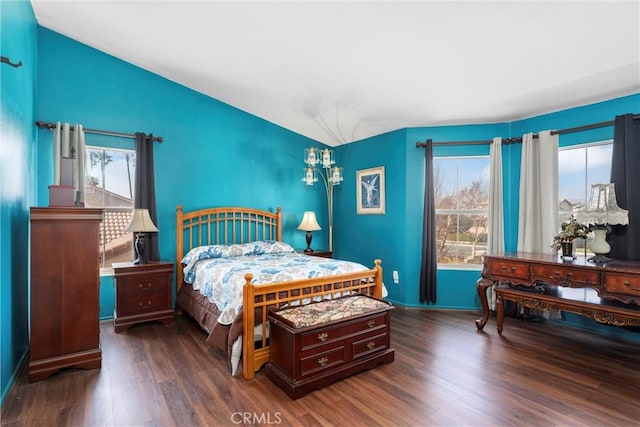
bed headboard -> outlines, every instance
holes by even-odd
[[[277,208],[275,213],[258,209],[239,207],[222,207],[210,208],[189,212],[183,212],[182,206],[178,205],[176,211],[177,215],[176,228],[177,233],[176,252],[177,289],[179,290],[183,282],[183,272],[180,263],[185,254],[194,247],[206,245],[223,244],[235,244],[261,240],[282,240],[282,217],[281,208]]]

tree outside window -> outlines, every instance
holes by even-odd
[[[102,208],[104,211],[104,218],[101,224],[100,233],[100,263],[101,268],[109,268],[113,262],[120,262],[131,261],[133,256],[132,234],[124,232],[129,223],[133,210],[133,194],[135,171],[135,151],[91,146],[87,146],[86,155],[86,166],[85,207]]]
[[[438,265],[481,265],[481,256],[486,254],[487,248],[489,192],[489,156],[480,157],[434,158],[434,185],[436,209],[436,230],[438,261]]]

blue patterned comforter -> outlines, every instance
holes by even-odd
[[[244,275],[251,272],[254,276],[253,284],[257,285],[340,274],[367,270],[366,266],[353,262],[298,254],[288,245],[278,242],[266,242],[267,250],[263,241],[258,244],[233,245],[223,247],[218,245],[193,249],[183,260],[185,281],[216,305],[221,313],[218,322],[225,325],[231,324],[240,311],[243,301],[242,295],[245,282]]]

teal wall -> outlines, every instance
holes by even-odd
[[[355,258],[364,263],[375,257],[383,259],[384,280],[389,292],[389,300],[407,307],[430,307],[437,308],[476,309],[480,308],[475,285],[481,271],[439,269],[438,273],[437,304],[427,306],[419,302],[419,282],[421,247],[422,211],[424,188],[424,151],[415,147],[415,143],[429,138],[438,142],[469,140],[489,140],[496,136],[505,138],[519,136],[526,132],[536,132],[549,129],[561,129],[614,120],[615,116],[627,113],[640,113],[640,93],[514,122],[498,124],[412,128],[376,136],[338,148],[338,157],[345,167],[344,190],[337,193],[336,234],[337,257]],[[505,243],[506,250],[515,250],[517,245],[518,204],[521,144],[505,144],[503,148]],[[386,215],[355,215],[355,175],[357,170],[376,166],[385,166],[387,179],[386,192]],[[614,129],[610,126],[587,131],[560,135],[560,146],[612,139]],[[490,153],[488,145],[434,146],[434,156],[477,155]],[[567,320],[582,327],[594,329],[610,334],[619,334],[627,338],[638,339],[637,334],[632,337],[624,329],[603,327],[583,318],[567,316]],[[391,270],[399,270],[400,284],[393,284]]]
[[[186,211],[214,205],[249,205],[264,209],[284,209],[284,240],[304,248],[304,234],[295,229],[304,210],[315,210],[324,231],[314,234],[314,247],[327,247],[326,194],[321,186],[307,187],[300,182],[304,147],[319,143],[103,53],[47,29],[38,28],[29,3],[0,1],[2,54],[25,62],[21,69],[0,67],[2,97],[0,145],[1,232],[0,238],[1,382],[3,399],[28,348],[28,207],[48,205],[47,187],[52,182],[51,132],[34,128],[33,120],[81,122],[85,127],[131,133],[141,131],[162,136],[165,142],[156,145],[155,155],[158,220],[161,255],[172,261],[175,255],[175,205],[182,204]],[[418,300],[424,167],[422,150],[415,147],[415,142],[431,138],[436,141],[485,140],[497,136],[520,136],[523,132],[570,127],[613,119],[615,115],[640,111],[640,94],[509,123],[401,129],[336,148],[337,163],[344,168],[344,181],[335,191],[334,251],[336,256],[372,265],[374,257],[382,259],[390,300],[408,307],[427,307]],[[441,270],[438,274],[438,302],[430,308],[480,308],[474,287],[480,271]],[[385,165],[386,169],[386,215],[356,215],[356,170]],[[520,146],[516,144],[503,146],[505,210],[507,249],[515,249],[517,216]],[[612,128],[561,136],[561,145],[612,138]],[[113,310],[113,278],[102,277],[100,318],[110,318]],[[435,155],[488,154],[488,146],[436,147]],[[101,144],[133,148],[132,140],[101,136]],[[400,284],[392,284],[391,271],[400,271]]]
[[[160,253],[164,259],[175,260],[175,208],[181,203],[186,211],[212,206],[250,206],[270,210],[281,207],[284,215],[283,239],[296,247],[305,247],[304,234],[296,229],[305,210],[316,210],[321,227],[327,230],[326,196],[321,186],[307,187],[301,181],[305,148],[319,143],[108,55],[47,29],[39,28],[39,86],[38,119],[49,122],[64,121],[83,124],[87,128],[133,133],[141,131],[164,137],[154,148]],[[38,205],[48,205],[48,185],[53,181],[51,131],[42,128],[39,132]],[[101,279],[101,318],[111,317],[113,310],[113,285],[110,276]],[[101,144],[133,148],[133,140],[128,139],[87,135],[87,141],[99,139]],[[314,247],[327,247],[329,241],[325,232],[314,233]]]
[[[29,339],[28,328],[28,294],[29,248],[28,244],[29,208],[35,199],[34,157],[35,153],[35,132],[33,121],[35,116],[37,45],[37,27],[31,4],[25,1],[15,2],[0,1],[0,53],[15,62],[22,61],[23,67],[15,68],[0,63],[0,303],[0,389],[2,401],[6,395],[28,350]]]
[[[488,140],[496,136],[508,133],[509,124],[488,124],[404,129],[376,136],[337,148],[337,158],[344,168],[343,188],[336,192],[335,237],[337,258],[351,258],[371,266],[373,258],[382,258],[384,271],[384,280],[391,301],[407,307],[422,307],[418,295],[421,252],[422,248],[422,228],[424,184],[424,149],[416,148],[415,143],[430,138],[437,142],[468,140]],[[479,307],[475,293],[475,282],[479,276],[479,271],[439,270],[438,275],[438,303],[432,307],[466,309]],[[357,170],[385,165],[386,187],[386,215],[356,215],[356,174]],[[489,155],[489,145],[469,146],[439,146],[434,148],[434,155]],[[392,270],[398,270],[400,279],[398,284],[393,284]]]

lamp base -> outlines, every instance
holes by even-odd
[[[603,263],[610,262],[612,259],[606,256],[610,251],[612,249],[606,240],[606,235],[608,231],[608,227],[605,225],[594,225],[591,229],[595,237],[590,246],[591,251],[596,255],[587,260],[596,263]]]
[[[312,253],[313,251],[314,250],[310,247],[312,240],[312,233],[309,231],[307,231],[306,234],[306,238],[307,248],[305,249],[304,250],[305,253]]]
[[[594,256],[589,258],[588,257],[588,261],[599,264],[606,263],[610,262],[612,259],[602,254],[598,254]]]
[[[134,265],[147,264],[144,256],[145,238],[144,233],[137,233],[134,245],[137,257],[132,263]]]

